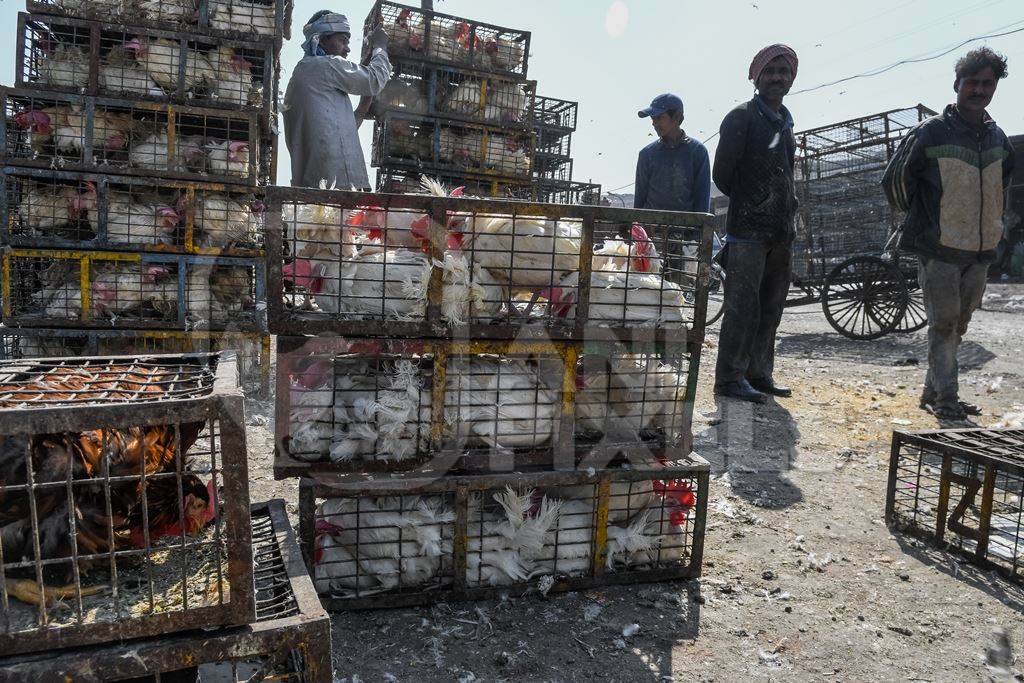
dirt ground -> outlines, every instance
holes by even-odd
[[[756,407],[729,402],[717,407],[711,393],[718,330],[712,330],[705,348],[695,420],[696,450],[713,464],[703,578],[694,581],[609,588],[545,598],[539,596],[388,611],[344,613],[333,615],[335,679],[341,681],[617,681],[862,680],[939,681],[1020,680],[1024,662],[1014,654],[1024,641],[1024,588],[927,545],[890,532],[882,521],[891,431],[939,427],[935,419],[916,406],[927,357],[924,332],[869,342],[848,341],[830,329],[818,307],[787,311],[780,329],[776,378],[794,388],[794,397]],[[983,310],[977,313],[961,352],[961,395],[985,409],[976,424],[989,427],[1011,413],[1024,413],[1024,285],[990,285]],[[270,468],[271,440],[267,427],[250,427],[252,498],[284,497],[296,512],[296,482],[274,482]],[[635,624],[640,628],[626,638],[622,630]]]

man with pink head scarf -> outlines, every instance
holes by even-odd
[[[713,168],[714,183],[730,199],[726,230],[726,245],[722,258],[726,268],[724,314],[716,370],[715,395],[761,403],[769,396],[789,397],[792,390],[776,384],[773,376],[775,338],[790,285],[791,244],[795,235],[794,222],[797,206],[793,175],[795,152],[792,115],[781,102],[792,86],[799,65],[796,53],[790,47],[778,43],[762,49],[752,60],[747,75],[757,88],[753,99],[736,107],[723,120]]]

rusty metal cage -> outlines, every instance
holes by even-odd
[[[210,184],[5,167],[0,172],[4,192],[0,196],[0,237],[6,245],[32,248],[101,249],[257,257],[263,255],[263,212],[262,191]]]
[[[41,94],[32,90],[0,88],[0,103],[3,113],[0,124],[3,141],[3,163],[40,168],[162,177],[208,182],[265,185],[271,176],[272,156],[269,143],[260,135],[259,114],[57,93]]]
[[[892,527],[959,552],[981,565],[998,569],[1015,580],[1021,580],[1024,566],[1024,430],[972,428],[893,434],[886,505],[886,521]]]
[[[465,477],[316,477],[300,482],[300,535],[316,588],[327,610],[409,606],[444,599],[480,599],[507,593],[552,592],[586,589],[606,585],[699,577],[702,563],[708,489],[708,464],[696,454],[674,462],[639,463],[629,468],[611,468],[596,472],[573,471]]]
[[[382,93],[375,100],[369,118],[383,119],[388,111],[442,117],[448,120],[501,126],[506,129],[532,129],[533,100],[536,87],[535,81],[519,81],[447,67],[441,67],[397,58],[393,61],[394,75]]]
[[[276,86],[275,48],[272,42],[250,43],[210,38],[201,41],[202,36],[126,26],[110,27],[96,22],[19,13],[16,87],[152,101],[175,101],[190,105],[270,112]]]
[[[445,118],[434,118],[389,111],[384,117],[375,123],[372,153],[372,164],[379,167],[402,167],[416,171],[460,175],[465,172],[514,180],[529,180],[531,175],[534,138],[531,132],[455,122]]]
[[[389,37],[389,53],[402,58],[438,64],[445,64],[522,79],[527,75],[530,46],[530,33],[383,0],[377,0],[364,23],[364,35],[378,25],[382,25]],[[369,58],[369,41],[363,40],[363,59]]]
[[[584,339],[591,328],[614,328],[630,339],[636,330],[660,329],[700,339],[706,295],[706,270],[711,251],[711,217],[695,214],[412,195],[388,195],[274,187],[267,193],[268,306],[271,332],[283,334],[331,332],[351,336],[514,338],[525,335],[563,339]]]
[[[0,364],[0,406],[2,541],[0,548],[0,651],[10,654],[141,637],[206,626],[246,624],[253,619],[252,557],[249,542],[248,489],[243,404],[234,356],[223,353],[216,361],[203,355],[98,357],[8,361]]]
[[[265,262],[261,259],[186,255],[7,248],[3,250],[1,291],[3,296],[4,321],[7,326],[176,329],[197,329],[255,331],[265,331],[264,313],[256,304],[265,300]]]
[[[422,173],[403,169],[382,168],[378,169],[376,186],[377,192],[391,194],[424,194],[426,191],[423,185],[424,177],[437,181],[447,188],[463,187],[466,195],[474,197],[504,199],[530,199],[534,196],[533,185],[524,181],[512,182],[497,179],[477,178],[465,175],[439,175]]]
[[[95,0],[88,2],[81,0],[26,0],[28,11],[42,14],[93,20],[116,26],[124,24],[245,40],[259,40],[274,39],[279,45],[285,39],[290,39],[291,12],[293,4],[291,0],[159,0]]]
[[[565,158],[538,152],[534,155],[533,172],[535,180],[547,180],[565,183],[571,182],[573,177],[573,160],[570,158]]]
[[[22,328],[0,327],[0,360],[15,360],[57,357],[213,353],[232,351],[236,356],[240,382],[246,398],[265,400],[270,398],[270,364],[271,338],[266,334],[237,332],[126,330],[90,330],[47,328]]]
[[[885,168],[903,139],[914,126],[935,113],[922,105],[911,108],[890,111],[797,133],[796,183],[800,206],[797,234],[793,247],[793,278],[796,283],[821,283],[837,265],[854,256],[881,254],[892,232],[898,227],[899,217],[890,207],[880,187]]]
[[[276,371],[275,476],[280,478],[317,472],[427,470],[443,474],[449,471],[507,471],[586,463],[599,468],[620,459],[653,456],[672,459],[689,452],[692,441],[692,414],[699,363],[699,344],[657,342],[623,344],[609,340],[581,342],[504,341],[496,342],[405,341],[330,337],[279,337]]]
[[[536,182],[536,193],[539,200],[555,204],[596,205],[602,205],[602,186],[599,184],[570,181],[541,179]]]
[[[534,101],[532,119],[536,127],[566,133],[574,132],[577,128],[578,110],[578,103],[573,101],[537,95]]]
[[[282,500],[266,502],[251,507],[251,530],[255,580],[256,621],[249,626],[161,637],[143,641],[66,651],[56,658],[51,653],[31,655],[0,660],[0,683],[31,680],[67,680],[82,681],[139,680],[143,675],[154,681],[181,681],[186,672],[193,678],[231,683],[330,683],[332,679],[330,622],[315,593],[289,522]]]

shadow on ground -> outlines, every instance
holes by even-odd
[[[875,341],[856,341],[837,334],[799,333],[780,337],[775,353],[780,356],[813,358],[819,360],[838,360],[853,363],[887,366],[914,364],[927,365],[927,338],[923,333],[908,335],[892,335]],[[961,344],[958,356],[961,372],[981,368],[997,356],[979,343],[968,340]]]

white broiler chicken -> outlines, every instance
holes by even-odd
[[[220,265],[215,266],[192,264],[189,269],[186,279],[186,314],[188,323],[192,329],[204,329],[229,324],[252,307],[252,273],[247,267]]]
[[[42,290],[32,295],[29,314],[37,314],[48,319],[63,320],[80,318],[82,310],[81,292],[77,282],[65,282],[45,285]]]
[[[381,94],[374,99],[374,110],[376,118],[382,118],[385,111],[390,109],[403,111],[411,113],[427,113],[429,106],[428,100],[419,87],[396,76],[388,82]]]
[[[162,317],[173,317],[177,311],[178,303],[178,283],[173,273],[166,267],[124,262],[110,269],[103,269],[96,272],[91,285],[94,312],[114,318],[130,314],[138,315],[143,307],[150,306]]]
[[[591,271],[635,272],[661,274],[663,269],[663,261],[654,244],[643,227],[635,223],[630,229],[631,240],[629,243],[617,238],[605,240],[600,247],[595,247]]]
[[[13,118],[14,124],[29,131],[32,147],[38,154],[44,149],[46,142],[52,140],[54,147],[58,153],[74,153],[80,155],[84,152],[86,137],[86,116],[80,104],[19,111]],[[124,149],[137,125],[130,115],[97,108],[93,117],[92,146],[94,155],[99,156]]]
[[[133,13],[137,6],[136,0],[57,0],[52,4],[72,15],[94,17],[101,17],[118,16]]]
[[[358,595],[372,594],[379,591],[381,584],[374,576],[362,570],[354,555],[342,544],[335,539],[333,534],[342,529],[329,523],[318,521],[315,528],[315,536],[313,552],[313,581],[316,592],[320,595],[329,595],[353,590]]]
[[[173,236],[180,219],[179,215],[172,205],[138,201],[129,194],[121,192],[110,192],[108,200],[107,217],[107,241],[111,243],[154,244],[173,244]]]
[[[485,166],[506,175],[526,175],[530,173],[531,163],[526,146],[518,140],[511,137],[500,135],[491,135],[487,137],[484,161]]]
[[[88,52],[80,46],[59,42],[55,44],[43,42],[36,46],[41,48],[41,52],[37,64],[38,83],[58,87],[79,89],[87,86],[89,82],[89,67]]]
[[[594,271],[591,275],[588,319],[593,322],[623,325],[642,325],[685,324],[689,319],[685,294],[680,286],[653,273]],[[579,272],[574,272],[565,277],[558,286],[550,291],[551,310],[554,315],[572,320],[576,318],[576,302],[579,283]]]
[[[99,66],[99,86],[101,90],[112,93],[156,97],[163,97],[166,93],[156,83],[143,68],[141,68],[123,47],[115,47],[110,50]]]
[[[393,22],[385,21],[382,26],[389,38],[389,49],[396,53],[412,51],[422,51],[424,46],[424,26],[421,14],[412,15],[410,9],[402,9]]]
[[[524,41],[506,39],[498,37],[485,39],[479,47],[479,59],[493,69],[516,72],[522,72],[525,53]]]
[[[181,44],[162,38],[143,38],[133,39],[125,43],[124,47],[134,53],[137,62],[161,88],[168,92],[177,92],[179,85],[180,61],[184,52],[185,65],[182,85],[184,91],[191,91],[216,80],[211,64],[203,54],[190,48],[182,48]]]
[[[250,173],[250,147],[248,142],[227,140],[221,142],[211,141],[205,145],[209,170],[212,174],[248,177]]]
[[[499,281],[515,288],[533,288],[548,287],[561,281],[565,274],[579,267],[582,225],[575,221],[555,221],[534,217],[497,216],[477,218],[465,222],[457,228],[464,234],[464,249],[471,253],[474,262],[492,271]]]
[[[533,489],[518,493],[509,487],[492,495],[499,507],[498,511],[486,508],[481,494],[472,494],[469,501],[467,533],[467,583],[471,586],[491,586],[508,585],[527,580],[535,572],[535,560],[542,552],[545,539],[559,516],[561,503],[544,497],[535,506]]]
[[[433,19],[430,27],[429,44],[427,48],[429,57],[440,61],[457,62],[464,62],[468,60],[470,55],[470,48],[474,39],[471,27],[467,22],[456,22],[452,23],[448,20]]]
[[[491,79],[488,83],[488,89],[484,116],[487,120],[505,123],[518,123],[524,119],[528,103],[528,97],[521,84],[510,81]]]
[[[660,428],[681,429],[681,418],[687,383],[684,376],[655,356],[638,355],[618,357],[610,361],[597,356],[585,356],[582,363],[583,369],[577,380],[578,389],[576,407],[577,427],[600,431],[608,435],[622,438],[635,437],[640,430]]]
[[[192,22],[198,9],[197,0],[137,0],[142,16],[146,19],[151,21],[185,23]]]
[[[158,171],[201,171],[205,164],[205,149],[200,138],[181,136],[176,138],[176,153],[170,154],[167,133],[156,133],[130,146],[129,161],[134,167]]]
[[[423,585],[437,578],[442,567],[444,557],[450,554],[453,532],[454,512],[446,507],[442,499],[434,497],[404,496],[400,497],[372,498],[368,497],[327,499],[318,507],[317,516],[334,541],[345,548],[363,573],[374,578],[381,588],[386,590]],[[351,588],[355,575],[346,576],[340,566],[334,573],[324,564],[324,578],[332,574],[335,582],[345,588]]]
[[[252,70],[253,64],[247,60],[233,48],[228,46],[222,46],[215,51],[210,52],[208,56],[213,75],[213,82],[209,84],[212,89],[212,97],[220,102],[243,106],[259,106],[262,94],[259,85],[254,83]]]
[[[340,207],[310,204],[286,204],[283,208],[282,217],[288,241],[297,257],[304,258],[318,258],[327,260],[331,256],[335,257],[354,258],[356,251],[356,244],[346,227],[352,220],[350,216],[345,216]]]
[[[424,386],[424,379],[417,363],[406,358],[395,362],[386,380],[387,388],[379,392],[372,406],[375,429],[375,460],[404,460],[423,453],[429,442],[431,422],[431,394]],[[332,449],[332,458],[339,454],[337,442]]]
[[[448,111],[479,117],[483,115],[484,108],[483,81],[468,76],[447,98],[445,106]]]
[[[557,431],[561,395],[559,390],[548,385],[547,381],[558,381],[561,376],[550,363],[541,368],[518,359],[498,359],[487,357],[475,357],[470,360],[457,359],[449,364],[445,400],[447,422],[452,425],[459,440],[475,440],[501,452],[508,449],[537,447],[547,443]]]
[[[248,245],[256,243],[259,237],[260,224],[250,204],[237,201],[229,196],[210,192],[196,192],[193,205],[195,234],[193,241],[207,247],[227,247],[235,244]],[[189,208],[182,202],[178,207],[180,212]]]
[[[457,130],[447,126],[442,126],[439,131],[437,152],[439,161],[451,163],[459,166],[474,167],[480,166],[483,160],[484,142],[484,134],[477,130]]]
[[[33,184],[27,188],[18,205],[18,213],[21,229],[28,235],[52,235],[64,227],[90,218],[90,213],[96,209],[96,189],[92,183],[87,183],[85,191],[81,191],[74,186],[62,185],[39,185]]]
[[[324,291],[327,301],[320,308],[333,313],[345,311],[360,315],[405,320],[422,319],[425,313],[427,289],[430,275],[430,260],[422,253],[404,249],[387,249],[368,245],[360,250],[353,260],[342,262],[332,261],[324,263]],[[332,297],[332,283],[336,283],[337,294]]]
[[[210,20],[210,27],[218,30],[255,34],[274,37],[277,33],[274,3],[266,4],[244,0],[210,0],[209,4]]]

